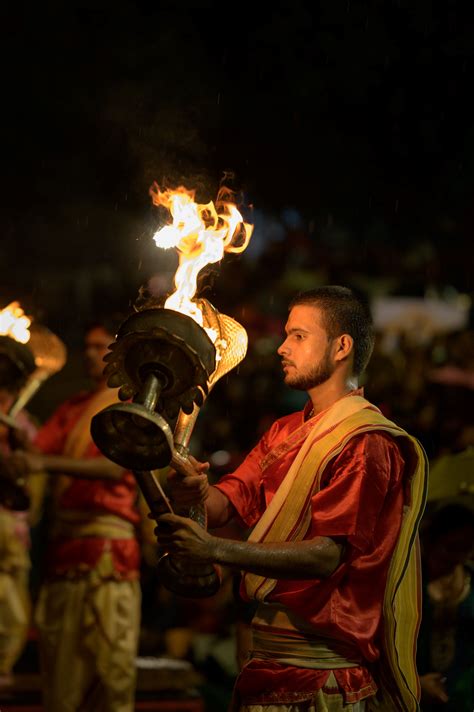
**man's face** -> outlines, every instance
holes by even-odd
[[[89,377],[96,381],[101,381],[103,378],[103,370],[105,366],[103,359],[108,350],[108,347],[115,338],[102,327],[96,327],[87,332],[85,339],[84,355],[86,372]]]
[[[327,381],[335,370],[335,362],[332,356],[331,348],[332,344],[322,323],[322,317],[321,310],[315,306],[305,305],[297,305],[291,309],[285,329],[287,336],[284,342],[278,349],[278,353],[281,357],[285,383],[294,389],[307,391]]]

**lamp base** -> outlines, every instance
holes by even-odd
[[[94,441],[104,455],[117,464],[127,469],[134,470],[150,470],[157,469],[167,466],[171,461],[173,450],[173,435],[169,423],[159,414],[148,409],[139,403],[117,403],[106,408],[95,415],[91,422],[91,434]]]

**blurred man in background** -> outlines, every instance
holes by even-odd
[[[93,385],[91,391],[79,393],[62,404],[40,430],[35,440],[35,451],[16,452],[11,463],[24,475],[44,471],[50,473],[52,507],[45,583],[40,592],[36,615],[39,632],[42,672],[44,679],[44,704],[48,712],[77,712],[81,710],[94,710],[98,712],[132,712],[135,686],[135,660],[138,642],[141,597],[139,582],[140,548],[137,529],[140,519],[135,481],[132,475],[105,458],[97,449],[90,436],[90,419],[99,411],[118,400],[117,391],[108,388],[103,374],[104,358],[116,330],[105,323],[96,323],[86,331],[84,345],[85,367]]]

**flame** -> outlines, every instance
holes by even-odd
[[[203,326],[203,315],[197,303],[192,300],[196,292],[198,274],[207,265],[220,261],[226,252],[240,253],[246,249],[252,234],[253,226],[245,222],[236,206],[229,199],[231,195],[230,191],[224,188],[220,190],[215,205],[212,201],[206,204],[195,203],[195,192],[182,187],[162,191],[155,182],[150,189],[150,194],[155,205],[165,207],[171,214],[173,222],[157,231],[153,238],[157,246],[165,249],[176,248],[179,255],[179,263],[175,276],[175,290],[165,302],[165,307],[186,314]],[[217,334],[209,333],[212,340],[216,340]]]
[[[5,335],[10,337],[19,342],[24,344],[28,342],[30,338],[30,334],[29,327],[32,321],[29,317],[25,314],[18,301],[14,301],[0,311],[0,335]]]

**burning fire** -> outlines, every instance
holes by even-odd
[[[14,301],[0,311],[0,335],[5,335],[10,337],[17,341],[26,344],[30,338],[29,326],[31,325],[31,319],[26,316],[18,301]]]
[[[176,248],[179,255],[179,263],[175,276],[175,290],[165,302],[165,307],[186,314],[203,326],[203,315],[197,303],[192,300],[196,292],[198,274],[207,265],[220,261],[226,252],[240,253],[246,249],[252,234],[253,226],[244,222],[241,213],[230,199],[231,195],[230,191],[224,188],[219,191],[216,203],[199,204],[195,202],[195,191],[188,190],[182,186],[174,190],[161,191],[155,182],[149,191],[155,205],[165,207],[171,214],[173,222],[157,231],[154,237],[155,244],[162,248]]]

